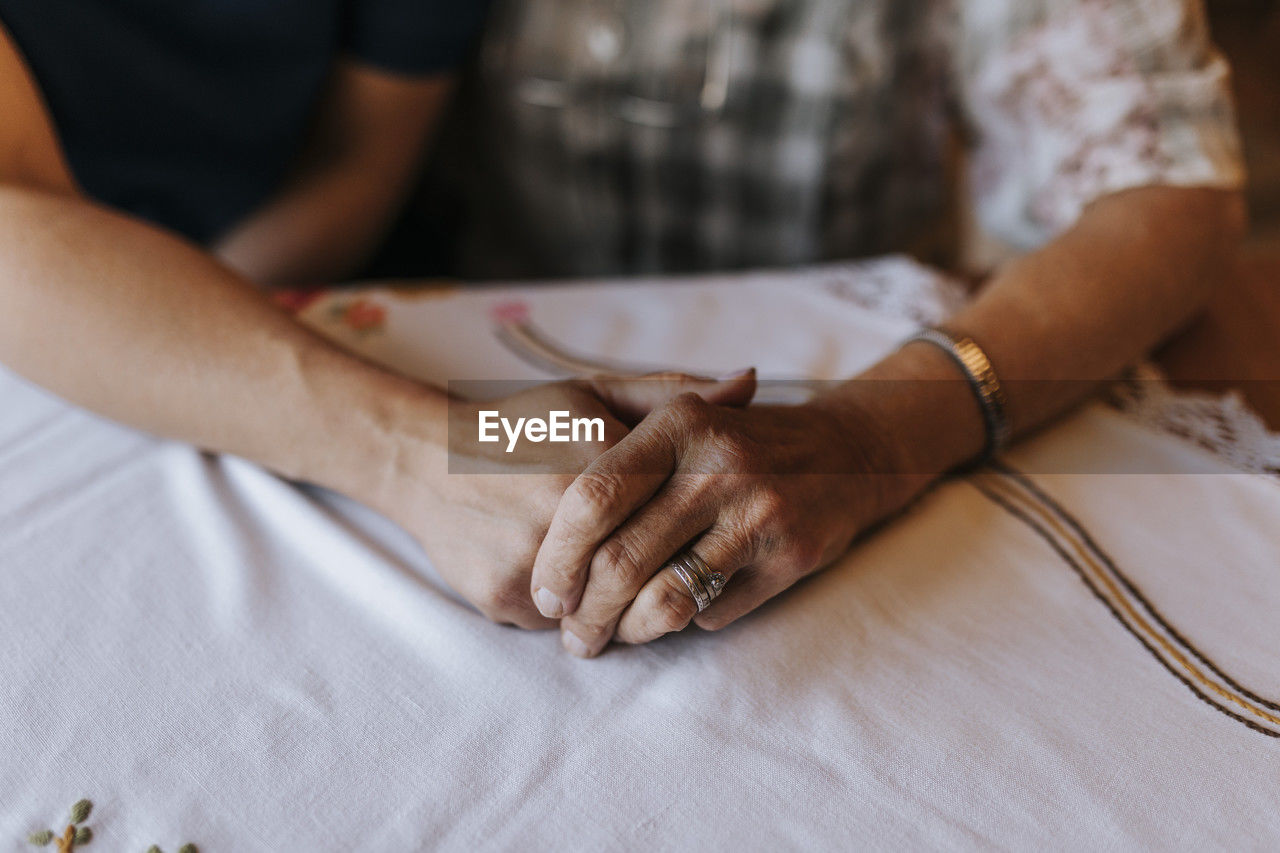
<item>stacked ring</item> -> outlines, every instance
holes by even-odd
[[[696,605],[699,613],[706,609],[724,588],[726,580],[722,573],[713,571],[700,557],[691,550],[686,550],[672,558],[668,565],[688,590]]]

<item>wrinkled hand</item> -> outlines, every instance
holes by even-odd
[[[479,409],[496,409],[505,417],[546,417],[550,411],[568,410],[572,417],[603,418],[605,425],[604,443],[522,443],[513,453],[505,453],[506,439],[494,444],[450,440],[450,449],[457,467],[469,473],[447,473],[441,448],[407,453],[396,475],[398,484],[391,516],[418,539],[442,577],[462,596],[493,621],[529,628],[554,627],[555,621],[539,615],[527,594],[534,558],[561,497],[579,473],[607,449],[617,444],[643,415],[681,393],[696,392],[717,403],[742,405],[750,400],[750,388],[672,373],[637,379],[595,379],[548,383],[499,400],[480,403],[455,401],[450,412],[452,435],[476,435]]]
[[[708,630],[725,626],[843,553],[860,530],[889,511],[897,500],[885,490],[885,454],[850,430],[850,423],[816,404],[731,409],[712,405],[688,393],[657,409],[614,447],[589,464],[560,501],[534,565],[531,587],[544,615],[562,615],[563,643],[570,652],[585,657],[597,655],[613,637],[628,643],[646,642],[693,622]],[[686,587],[664,563],[687,546],[728,579],[722,595],[700,615]]]

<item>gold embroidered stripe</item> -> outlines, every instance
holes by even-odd
[[[1200,698],[1223,713],[1264,734],[1280,738],[1280,705],[1241,687],[1163,618],[1077,521],[1024,475],[998,463],[973,475],[971,482],[993,501],[1029,526],[1067,562],[1117,619],[1171,672]]]

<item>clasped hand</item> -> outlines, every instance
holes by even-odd
[[[565,649],[583,658],[599,654],[611,640],[640,644],[695,623],[710,631],[727,625],[839,556],[865,526],[883,514],[890,501],[873,472],[882,464],[862,437],[850,434],[849,421],[818,402],[794,406],[747,406],[756,391],[753,370],[718,382],[671,374],[628,380],[581,380],[544,385],[485,406],[513,415],[559,410],[606,421],[604,442],[536,446],[537,452],[505,453],[476,446],[469,450],[495,473],[449,476],[449,489],[426,496],[403,523],[417,535],[445,579],[490,619],[531,629],[560,626]],[[665,564],[686,547],[727,580],[722,595],[700,614],[687,586]],[[472,418],[481,404],[461,404],[459,419]]]

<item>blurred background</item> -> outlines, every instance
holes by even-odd
[[[1280,430],[1280,0],[1205,0],[1215,41],[1232,63],[1234,91],[1249,176],[1248,198],[1252,227],[1237,270],[1223,270],[1223,281],[1207,314],[1163,348],[1155,359],[1178,384],[1215,391],[1236,386],[1273,429]],[[396,230],[381,258],[366,274],[370,277],[418,277],[448,273],[456,229],[448,190],[427,180],[419,198]]]
[[[1250,249],[1264,252],[1268,247],[1280,253],[1280,4],[1274,0],[1209,0],[1208,7],[1215,39],[1232,64],[1235,72],[1234,85],[1250,179],[1250,206],[1254,219]]]
[[[1280,293],[1280,0],[1205,0],[1214,40],[1233,65],[1233,85],[1249,174],[1249,206],[1251,214],[1251,232],[1247,253],[1254,264],[1269,256],[1276,262],[1276,291]],[[378,259],[366,273],[367,277],[398,277],[451,274],[452,241],[457,230],[450,211],[457,202],[429,176],[417,198]],[[1276,298],[1275,316],[1280,323],[1280,297]],[[429,245],[422,245],[426,234]]]
[[[1249,175],[1248,198],[1251,217],[1250,235],[1242,254],[1238,286],[1221,288],[1207,315],[1158,353],[1159,364],[1183,385],[1221,391],[1227,383],[1242,390],[1246,399],[1273,430],[1280,430],[1280,3],[1275,0],[1206,0],[1215,41],[1233,65],[1233,85]]]

